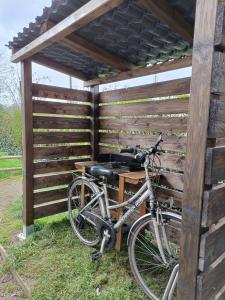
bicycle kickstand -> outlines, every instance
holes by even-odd
[[[105,246],[107,242],[110,238],[110,236],[108,232],[108,230],[104,230],[104,232],[103,239],[102,239],[100,251],[96,251],[90,254],[90,256],[93,261],[98,259],[102,257],[104,250]]]

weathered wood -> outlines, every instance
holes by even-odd
[[[140,86],[136,87],[132,87],[128,89],[121,89],[110,91],[100,93],[100,102],[104,103],[116,101],[123,101],[132,100],[161,97],[166,97],[187,94],[189,94],[190,90],[190,78],[182,78],[184,79],[179,79],[163,82]]]
[[[91,94],[91,93],[87,91],[71,89],[53,86],[40,84],[33,84],[32,91],[33,96],[38,97],[52,99],[68,100],[73,101],[90,102]]]
[[[225,298],[225,284],[224,287],[219,291],[215,297],[215,300],[224,300]]]
[[[72,181],[73,178],[71,173],[66,173],[64,174],[56,174],[43,176],[39,176],[34,178],[34,190],[42,189],[48,187],[61,185],[68,184]]]
[[[111,144],[115,144],[126,147],[127,146],[134,146],[139,145],[143,148],[148,148],[152,145],[154,145],[156,141],[156,137],[155,136],[135,134],[134,135],[130,135],[123,133],[116,133],[100,132],[100,143]],[[185,152],[186,148],[186,137],[181,137],[173,135],[172,136],[168,136],[164,135],[163,138],[163,142],[161,146],[163,150],[177,151],[181,152]]]
[[[32,65],[30,60],[22,62],[21,67],[21,80],[22,102],[22,127],[23,125],[22,131],[23,153],[23,223],[25,226],[29,226],[33,224],[33,132],[32,128],[33,120],[32,110],[33,112],[32,99]]]
[[[162,63],[158,63],[154,65],[148,67],[140,68],[119,73],[118,75],[111,76],[103,78],[97,78],[87,81],[84,82],[84,86],[87,87],[99,84],[103,84],[115,82],[128,79],[131,79],[148,75],[157,74],[164,72],[190,67],[192,64],[192,57],[186,57],[188,58],[183,58],[176,60],[166,62]]]
[[[189,108],[189,117],[187,146],[186,161],[184,175],[184,194],[182,218],[182,227],[180,261],[178,288],[178,299],[187,300],[196,299],[199,251],[200,231],[201,220],[202,202],[204,186],[205,157],[207,141],[207,133],[211,95],[210,92],[211,88],[214,53],[214,49],[215,29],[216,25],[218,0],[197,0],[195,23],[195,33],[193,50],[192,69],[191,92]],[[207,290],[207,286],[202,285],[202,291]],[[209,297],[202,298],[209,300]]]
[[[73,143],[86,142],[90,142],[90,132],[35,132],[33,133],[34,139],[34,144],[49,144],[68,143]]]
[[[214,138],[223,138],[225,135],[225,102],[222,100],[216,99],[212,99],[211,102],[210,109],[209,124],[208,133],[209,137]]]
[[[92,156],[92,160],[94,161],[98,159],[99,149],[99,144],[98,146],[99,140],[99,131],[98,133],[99,127],[99,86],[94,86],[92,87],[91,88],[92,97],[91,114],[92,118],[91,119],[91,138]]]
[[[216,223],[220,219],[224,217],[225,215],[225,202],[224,198],[225,192],[225,184],[221,184],[216,186],[211,190],[207,191],[204,192],[203,209],[202,212],[202,226],[207,227],[211,226],[211,225]]]
[[[53,60],[40,55],[41,54],[37,54],[31,57],[32,61],[38,64],[51,69],[70,76],[77,78],[81,80],[86,80],[90,79],[90,78],[81,72],[70,67],[66,66],[65,66]]]
[[[34,193],[34,205],[38,205],[46,203],[51,202],[58,200],[66,199],[67,198],[68,188],[66,187],[67,188],[54,189],[54,190],[38,192]]]
[[[179,191],[183,191],[184,185],[184,175],[179,173],[175,173],[163,171],[160,171],[161,176],[160,179],[160,185],[164,186],[169,189],[175,189]]]
[[[189,23],[185,20],[184,16],[177,11],[171,6],[170,5],[168,1],[164,0],[158,0],[157,2],[153,0],[140,0],[141,4],[148,10],[156,16],[162,23],[166,23],[169,27],[181,37],[185,40],[189,42],[191,45],[193,42],[193,25]]]
[[[214,300],[216,295],[225,284],[225,278],[224,274],[225,266],[225,257],[224,254],[214,267],[210,268],[208,271],[203,273],[198,276],[198,283],[197,288],[198,286],[197,293],[197,300]]]
[[[153,101],[134,103],[115,105],[106,105],[100,106],[100,113],[99,111],[100,116],[104,117],[109,116],[134,116],[143,114],[144,115],[152,115],[171,114],[188,113],[188,99],[172,99],[170,100],[163,100]]]
[[[90,114],[90,106],[86,105],[73,104],[63,103],[59,103],[51,101],[47,101],[35,100],[33,102],[33,112],[36,113],[56,114],[67,115],[78,115],[89,116]]]
[[[42,174],[57,172],[67,171],[74,170],[74,164],[78,161],[84,161],[88,160],[88,158],[84,158],[78,157],[80,158],[72,159],[65,159],[61,160],[51,161],[38,162],[34,163],[34,173],[35,175]]]
[[[89,23],[95,19],[111,10],[121,4],[123,0],[90,0],[84,5],[66,18],[64,19],[52,28],[37,38],[20,50],[12,55],[12,62],[18,62],[23,60],[48,47],[68,35]]]
[[[78,156],[84,156],[89,155],[91,154],[91,150],[90,146],[86,145],[82,146],[67,146],[47,147],[36,147],[33,149],[34,153],[34,159],[42,159],[46,158],[50,159],[63,157]]]
[[[38,129],[90,129],[90,121],[89,119],[75,118],[64,118],[58,117],[40,116],[34,116],[33,119],[33,128]]]
[[[225,53],[221,52],[215,52],[214,55],[214,60],[212,76],[212,82],[211,89],[212,93],[218,94],[221,95],[225,95]]]
[[[199,267],[200,271],[207,271],[210,265],[216,261],[224,252],[225,254],[225,218],[218,223],[210,227],[209,231],[202,235],[200,245],[200,254]]]
[[[34,210],[34,217],[35,219],[39,219],[45,217],[57,214],[63,212],[67,211],[67,201],[62,201],[64,202],[60,202],[38,207],[35,207]]]
[[[222,2],[218,4],[217,15],[216,31],[215,34],[215,46],[216,46],[220,49],[224,49],[225,45],[225,4]]]
[[[214,148],[208,148],[206,154],[206,161],[205,180],[205,184],[209,185],[217,183],[225,179],[225,167],[224,169],[225,163],[225,147],[216,147]]]
[[[173,200],[173,203],[175,207],[177,207],[181,208],[182,206],[183,192],[181,192],[174,190],[162,187],[161,188],[160,186],[156,188],[156,196],[158,201],[163,203],[164,202],[169,200]]]
[[[156,131],[169,133],[173,134],[172,133],[179,131],[180,132],[185,132],[187,129],[187,118],[185,117],[178,117],[172,118],[168,117],[158,117],[156,118],[136,118],[110,119],[100,119],[100,129],[108,130],[112,130],[112,129],[116,130],[139,131],[147,131],[145,132]]]

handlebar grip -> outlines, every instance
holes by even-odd
[[[125,153],[134,154],[135,152],[135,148],[131,147],[127,147],[129,148],[124,148],[120,149],[120,153]]]

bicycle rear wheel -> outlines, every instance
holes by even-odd
[[[142,218],[135,224],[131,230],[128,242],[128,251],[130,264],[132,272],[137,282],[149,298],[153,300],[164,299],[169,300],[176,299],[176,282],[178,274],[178,265],[180,248],[179,246],[179,242],[181,226],[181,216],[177,214],[173,213],[162,212],[162,223],[159,227],[160,238],[162,242],[162,247],[168,264],[165,264],[160,254],[156,240],[155,234],[153,228],[153,222],[150,214]],[[174,282],[174,285],[169,287],[168,282]],[[163,229],[166,235],[167,241],[163,237]],[[165,291],[168,290],[167,296],[165,296]]]
[[[95,201],[90,205],[91,200],[94,199],[99,192],[96,188],[95,185],[87,180],[81,178],[74,181],[71,186],[69,190],[68,197],[68,209],[69,219],[73,230],[75,234],[82,243],[88,246],[94,247],[100,242],[100,238],[97,231],[96,224],[94,224],[92,220],[88,219],[85,215],[85,211],[91,211],[100,215],[101,215],[101,209],[99,199]]]

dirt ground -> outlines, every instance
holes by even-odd
[[[4,208],[5,208],[18,198],[19,194],[20,196],[22,192],[22,182],[21,178],[14,178],[16,179],[6,180],[0,181],[0,228],[1,226],[1,216],[3,216],[4,212]],[[1,276],[0,274],[0,300],[4,300],[23,299],[22,291],[13,278],[10,272],[9,272]],[[3,261],[0,255],[0,267],[3,263]]]

